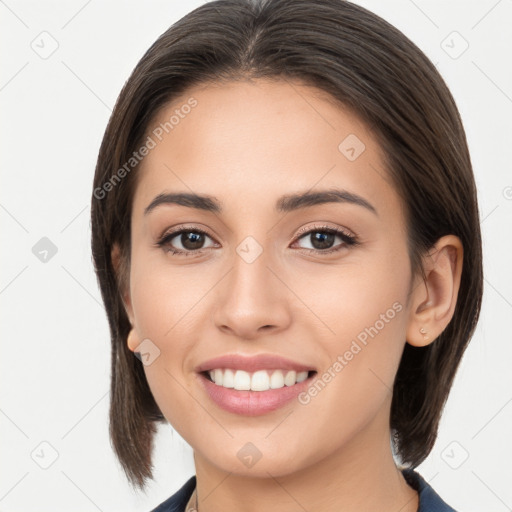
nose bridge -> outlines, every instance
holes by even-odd
[[[262,243],[254,236],[249,235],[240,242],[235,248],[232,260],[232,266],[217,295],[217,303],[215,307],[215,324],[222,329],[229,329],[238,336],[248,338],[253,337],[260,328],[271,326],[275,329],[283,328],[288,322],[288,314],[284,286],[275,275],[271,245],[261,236]]]
[[[261,309],[267,304],[273,302],[272,297],[276,291],[274,274],[268,268],[272,266],[272,256],[270,246],[261,244],[252,236],[247,236],[236,248],[236,254],[233,259],[233,267],[230,278],[230,287],[233,292],[233,296],[237,301],[238,309],[250,311],[256,308]]]
[[[241,299],[245,301],[248,299],[258,299],[258,296],[267,294],[269,290],[270,281],[273,276],[268,267],[271,266],[272,255],[269,246],[260,244],[253,236],[247,236],[235,249],[236,254],[233,259],[233,269],[231,273],[231,285],[238,293]]]

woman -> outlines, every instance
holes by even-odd
[[[111,329],[112,355],[110,430],[113,447],[131,482],[142,489],[151,476],[152,441],[158,422],[169,422],[193,448],[196,474],[155,510],[243,510],[402,511],[453,510],[415,470],[435,444],[440,417],[458,366],[476,326],[482,298],[482,258],[476,190],[464,132],[454,100],[434,66],[410,40],[382,19],[355,4],[339,0],[216,0],[193,10],[164,33],[142,58],[122,90],[100,147],[92,199],[92,245],[94,261]]]

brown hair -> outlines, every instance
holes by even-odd
[[[480,311],[483,283],[480,227],[475,185],[465,134],[456,105],[444,81],[427,57],[403,34],[381,18],[363,8],[343,0],[215,0],[196,8],[163,33],[138,63],[121,92],[105,132],[96,167],[91,211],[93,260],[109,322],[112,345],[110,428],[111,443],[131,484],[144,489],[147,478],[152,478],[152,442],[157,422],[165,420],[148,387],[142,364],[127,347],[126,338],[131,327],[120,294],[128,285],[131,245],[130,224],[132,201],[136,184],[136,167],[120,172],[144,139],[151,119],[169,102],[196,84],[249,78],[288,79],[316,87],[357,114],[376,135],[385,154],[387,168],[402,199],[406,214],[412,271],[422,272],[421,255],[446,233],[460,237],[464,249],[462,274],[457,304],[451,322],[435,341],[420,349],[406,343],[393,388],[390,423],[394,450],[404,464],[414,468],[428,456],[436,440],[439,421],[460,360],[473,334]],[[121,248],[121,267],[116,277],[110,254],[115,242]]]

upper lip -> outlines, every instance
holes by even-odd
[[[243,370],[249,372],[253,372],[266,369],[274,369],[293,370],[297,372],[306,371],[316,371],[314,368],[274,354],[262,354],[250,356],[246,356],[239,354],[227,354],[222,356],[208,360],[197,366],[195,370],[199,373],[219,368],[227,368],[237,370]]]

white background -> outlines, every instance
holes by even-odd
[[[89,207],[95,161],[106,124],[121,87],[146,49],[174,22],[203,2],[199,1],[125,1],[75,0],[67,2],[0,0],[1,67],[0,71],[1,151],[0,225],[2,234],[0,288],[1,363],[0,444],[0,511],[148,511],[176,491],[194,472],[192,450],[168,424],[158,434],[154,459],[156,477],[143,495],[131,491],[108,443],[108,417],[110,353],[108,326],[92,266],[90,247]],[[512,388],[511,381],[512,345],[510,321],[512,310],[511,246],[512,206],[512,141],[511,0],[451,1],[403,0],[387,1],[371,0],[357,2],[385,18],[411,38],[436,64],[455,97],[465,125],[478,187],[484,244],[485,284],[483,308],[477,331],[463,359],[442,420],[438,440],[429,458],[417,469],[449,505],[461,512],[504,511],[512,509]],[[57,253],[44,264],[31,250],[45,236],[57,247]],[[45,37],[45,48],[58,43],[56,51],[44,60],[32,49]],[[455,59],[466,43],[469,48]]]

